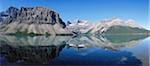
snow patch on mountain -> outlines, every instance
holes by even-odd
[[[89,31],[89,28],[90,30],[93,26],[93,24],[86,20],[78,20],[75,22],[68,23],[67,27],[70,31],[74,32],[83,33],[87,33],[85,32]]]
[[[90,33],[94,34],[92,33],[94,33],[98,34],[96,33],[100,34],[108,30],[110,27],[115,26],[125,26],[135,28],[140,28],[141,30],[142,26],[141,26],[138,24],[137,24],[135,20],[132,20],[130,19],[126,21],[119,18],[113,18],[111,19],[106,19],[101,21],[96,24],[95,25],[91,30]]]
[[[141,28],[142,28],[142,26],[136,23],[136,21],[132,19],[130,19],[126,21],[126,23],[128,26],[136,28],[136,27]]]

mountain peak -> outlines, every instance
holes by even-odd
[[[101,21],[101,24],[109,26],[109,27],[117,25],[122,26],[126,26],[133,27],[142,28],[142,26],[138,24],[137,23],[136,21],[132,19],[124,20],[121,19],[116,17],[111,18],[113,19],[106,19]]]
[[[137,24],[135,20],[131,19],[130,19],[126,21],[126,24],[131,27],[135,27],[142,28],[142,26],[141,26],[138,24]]]
[[[101,21],[101,23],[103,26],[107,26],[110,27],[116,25],[123,25],[121,26],[125,25],[124,21],[122,19],[115,17],[111,18],[113,19],[106,19]]]
[[[6,17],[8,19],[10,20],[4,20],[3,24],[4,23],[18,22],[31,23],[48,23],[54,25],[56,23],[60,23],[58,22],[62,23],[62,21],[59,16],[59,14],[55,12],[50,9],[38,6],[39,7],[21,7],[20,9],[13,7],[8,8],[8,10],[7,10],[2,14],[5,15],[4,14],[8,16],[2,16],[2,17]]]
[[[126,21],[119,18],[113,18],[111,19],[107,19],[103,20],[100,22],[96,24],[95,25],[90,31],[90,33],[100,33],[100,34],[107,31],[109,29],[113,27],[112,32],[113,30],[113,29],[120,28],[122,28],[126,29],[126,27],[128,31],[128,28],[131,29],[131,33],[132,31],[132,29],[139,29],[139,31],[142,27],[141,26],[137,24],[135,20],[130,19]],[[142,29],[145,30],[146,32],[146,29]]]
[[[13,7],[7,8],[9,9],[5,11],[0,13],[0,21],[1,21],[0,25],[5,26],[5,28],[3,28],[0,26],[1,31],[7,33],[25,32],[27,33],[44,34],[46,33],[51,34],[69,34],[67,33],[71,34],[71,32],[69,32],[66,28],[65,30],[66,26],[66,25],[63,21],[59,16],[59,14],[52,10],[44,7],[39,6],[37,7],[21,7],[20,9]],[[7,28],[9,29],[6,29]]]

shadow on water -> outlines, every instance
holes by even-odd
[[[79,36],[75,37],[69,36],[36,36],[32,37],[28,36],[15,36],[1,35],[0,38],[0,50],[1,48],[0,57],[0,64],[4,64],[2,65],[9,64],[46,64],[55,65],[61,64],[68,65],[72,64],[79,65],[83,64],[84,65],[88,64],[93,65],[125,65],[142,66],[142,61],[138,59],[135,56],[134,57],[132,52],[124,51],[120,50],[123,48],[131,48],[135,46],[142,40],[148,36],[141,35],[139,36],[135,35],[129,36],[95,36],[97,37],[89,36]]]

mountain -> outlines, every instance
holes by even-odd
[[[103,33],[106,34],[133,34],[131,33],[135,34],[133,33],[140,33],[138,34],[143,33],[147,33],[148,35],[149,31],[148,30],[139,28],[135,28],[124,26],[114,26],[110,27],[106,32]]]
[[[136,45],[143,39],[149,36],[145,35],[109,35],[101,36],[103,35],[97,36],[85,36],[81,35],[83,36],[78,36],[71,39],[67,42],[67,45],[71,47],[77,48],[81,49],[79,48],[89,48],[98,47],[111,50],[117,50],[123,47],[130,48],[134,47]]]
[[[68,21],[67,24],[67,26],[68,30],[69,30],[75,33],[86,33],[90,30],[88,29],[91,29],[93,26],[94,25],[86,20],[78,20],[74,22],[72,22]]]
[[[138,28],[143,28],[144,29],[141,25],[137,24],[135,20],[130,19],[126,21],[125,21],[128,26],[135,28],[137,27]]]
[[[42,7],[21,7],[20,9],[13,7],[11,7],[6,10],[7,11],[0,12],[0,33],[9,34],[34,34],[41,35],[45,34],[52,35],[64,35],[69,34],[69,35],[74,33],[77,34],[83,34],[87,33],[96,35],[99,34],[116,34],[133,33],[149,33],[150,31],[147,30],[142,27],[138,24],[134,20],[130,19],[126,21],[118,18],[107,19],[103,20],[100,22],[93,24],[89,22],[86,20],[78,20],[74,22],[68,21],[66,25],[60,17],[59,14],[54,11],[53,10]]]
[[[95,25],[93,28],[88,31],[88,33],[95,34],[95,35],[100,34],[124,34],[139,33],[149,33],[150,31],[145,29],[139,25],[133,20],[129,20],[125,21],[121,19],[117,18],[113,18],[111,19],[103,20],[100,22],[96,24]]]
[[[14,47],[21,46],[23,47],[28,46],[59,46],[63,44],[66,44],[64,43],[71,39],[72,36],[18,36],[4,35],[0,35],[0,45],[9,45]]]
[[[42,7],[21,7],[20,9],[13,7],[8,8],[7,10],[0,13],[0,31],[1,33],[10,34],[19,34],[17,33],[26,34],[48,34],[52,35],[63,34],[72,34],[66,27],[66,25],[62,20],[59,15],[59,14],[54,11],[53,10]]]
[[[28,36],[18,36],[20,37],[16,36],[4,35],[0,35],[0,44],[1,52],[0,52],[3,57],[4,58],[9,61],[6,62],[13,63],[17,63],[15,62],[19,63],[32,64],[37,64],[35,63],[42,64],[49,63],[49,61],[55,59],[58,55],[59,57],[59,54],[65,46],[65,43],[72,37],[70,36],[46,36],[48,37],[44,36],[36,36],[32,37]]]

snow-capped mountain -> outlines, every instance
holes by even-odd
[[[149,33],[149,31],[143,28],[143,27],[136,23],[136,21],[131,19],[127,20],[123,20],[119,18],[113,18],[111,19],[106,19],[102,20],[99,22],[95,23],[91,23],[86,20],[78,20],[74,22],[72,22],[68,21],[67,26],[68,29],[73,32],[78,33],[84,33],[97,35],[98,34],[105,34],[110,33],[108,34],[113,34],[122,33],[120,34],[124,33],[122,34],[127,33]]]
[[[134,20],[130,20],[132,19],[126,21],[118,18],[111,18],[113,19],[109,19],[103,20],[101,21],[96,24],[95,25],[92,29],[90,29],[89,33],[94,34],[103,34],[104,32],[107,33],[107,32],[112,33],[117,33],[115,32],[120,33],[136,33],[149,32],[149,31],[143,28],[141,27],[143,26],[138,25]]]
[[[68,29],[73,32],[78,33],[87,33],[88,30],[89,32],[89,28],[90,30],[93,26],[94,25],[86,20],[77,20],[76,22],[72,22],[68,21],[67,26]]]
[[[137,24],[135,20],[130,19],[126,21],[126,24],[131,27],[134,27],[137,28],[135,27],[139,28],[143,28],[141,25]]]
[[[94,33],[100,30],[100,33],[106,31],[109,27],[114,26],[120,25],[121,26],[125,26],[125,23],[123,22],[124,21],[118,18],[115,18],[111,19],[103,20],[99,22],[96,24],[95,25],[93,28],[93,30],[92,28],[90,33]]]

